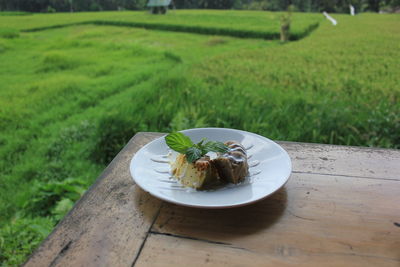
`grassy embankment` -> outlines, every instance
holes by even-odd
[[[144,11],[140,12],[83,12],[74,14],[68,13],[46,14],[33,14],[17,20],[9,20],[5,25],[10,28],[29,30],[35,30],[62,27],[66,25],[94,24],[101,25],[107,25],[135,27],[183,32],[190,32],[204,34],[214,34],[241,37],[272,39],[279,39],[279,28],[281,12],[233,11],[197,10],[181,10],[177,11],[170,11],[166,16],[153,16]],[[317,27],[322,18],[320,14],[310,14],[296,13],[293,17],[293,22],[291,30],[291,38],[295,40],[306,36],[309,32]]]
[[[85,25],[26,33],[18,30],[88,21],[148,21],[145,23],[172,21],[177,25],[205,28],[217,27],[250,32],[265,31],[276,34],[279,30],[278,15],[262,12],[204,11],[175,11],[164,17],[150,16],[144,13],[118,12],[11,16],[0,16],[0,147],[0,262],[7,264],[19,264],[46,235],[94,180],[104,167],[136,131],[167,131],[193,127],[210,126],[238,128],[258,133],[274,139],[354,145],[400,147],[399,69],[397,60],[400,55],[400,16],[367,14],[354,17],[342,15],[338,16],[339,24],[336,28],[325,22],[307,38],[283,45],[273,41],[187,34],[122,27],[109,27]],[[319,14],[295,14],[293,27],[304,31],[319,18]]]

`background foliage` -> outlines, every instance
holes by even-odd
[[[286,10],[291,5],[295,7],[298,11],[317,12],[323,11],[332,12],[340,12],[349,13],[349,4],[351,4],[356,8],[357,12],[364,11],[368,11],[379,12],[380,9],[388,9],[400,6],[400,0],[174,0],[174,6],[179,9],[197,9],[201,8],[212,9],[249,9],[279,11]],[[41,12],[90,11],[113,10],[124,10],[122,9],[137,10],[144,9],[148,0],[16,0],[0,0],[0,10],[17,10],[33,12]]]

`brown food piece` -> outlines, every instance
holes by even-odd
[[[245,150],[243,146],[237,142],[233,141],[229,141],[224,144],[229,147],[229,151],[217,158],[212,161],[216,168],[221,179],[227,182],[231,183],[236,184],[242,181],[248,174],[248,168],[247,155]]]

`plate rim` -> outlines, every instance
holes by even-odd
[[[254,135],[260,138],[272,143],[287,157],[289,165],[287,178],[286,176],[284,183],[268,194],[265,195],[265,196],[241,203],[229,205],[197,205],[189,204],[173,200],[165,197],[161,195],[156,195],[142,187],[137,181],[134,177],[133,170],[133,166],[134,162],[137,157],[138,153],[142,150],[144,150],[154,142],[158,141],[159,139],[163,138],[168,134],[163,134],[163,135],[149,142],[135,152],[130,161],[129,168],[130,174],[135,184],[139,187],[144,191],[148,193],[154,197],[163,201],[174,204],[187,207],[203,209],[223,209],[240,207],[249,205],[262,200],[272,195],[281,189],[287,183],[291,176],[293,170],[292,167],[292,162],[290,157],[287,151],[274,141],[268,138],[258,134],[238,129],[229,128],[211,127],[202,127],[198,128],[193,128],[177,131],[184,133],[188,131],[199,130],[226,130],[240,132],[246,134]]]

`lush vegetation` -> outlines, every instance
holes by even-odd
[[[156,16],[150,15],[146,12],[135,12],[133,16],[131,12],[93,12],[50,14],[34,14],[13,20],[8,17],[0,18],[0,22],[7,28],[28,31],[34,31],[46,29],[63,27],[66,25],[80,25],[85,24],[108,25],[135,27],[183,32],[189,32],[205,34],[212,34],[242,37],[273,39],[279,39],[280,29],[280,18],[283,12],[264,12],[246,11],[238,12],[234,11],[196,10],[184,10],[171,12],[164,16]],[[317,27],[322,18],[321,14],[316,14],[297,13],[292,17],[291,39],[299,39],[307,35],[309,32]]]
[[[290,5],[300,11],[309,12],[318,12],[322,11],[333,12],[340,12],[349,13],[349,4],[351,4],[356,8],[357,12],[372,11],[378,12],[383,9],[388,9],[400,6],[400,0],[351,0],[347,1],[337,0],[172,0],[171,7],[182,9],[245,9],[277,11],[287,10]],[[33,12],[95,11],[128,9],[131,10],[140,10],[145,8],[148,0],[17,0],[0,0],[0,10],[21,10]]]
[[[300,31],[315,22],[320,22],[320,27],[304,39],[283,44],[273,41],[150,30],[131,27],[102,26],[89,24],[29,32],[20,30],[88,21],[143,21],[158,20],[162,23],[195,27],[215,27],[279,33],[279,14],[225,11],[177,11],[160,18],[143,13],[119,12],[16,16],[0,16],[0,147],[0,262],[4,265],[19,265],[72,206],[126,142],[138,131],[167,131],[206,126],[237,128],[258,133],[273,139],[340,144],[400,148],[400,70],[398,66],[400,35],[400,21],[398,15],[365,14],[354,17],[338,14],[338,27],[319,20],[315,14],[294,14],[292,27]]]

